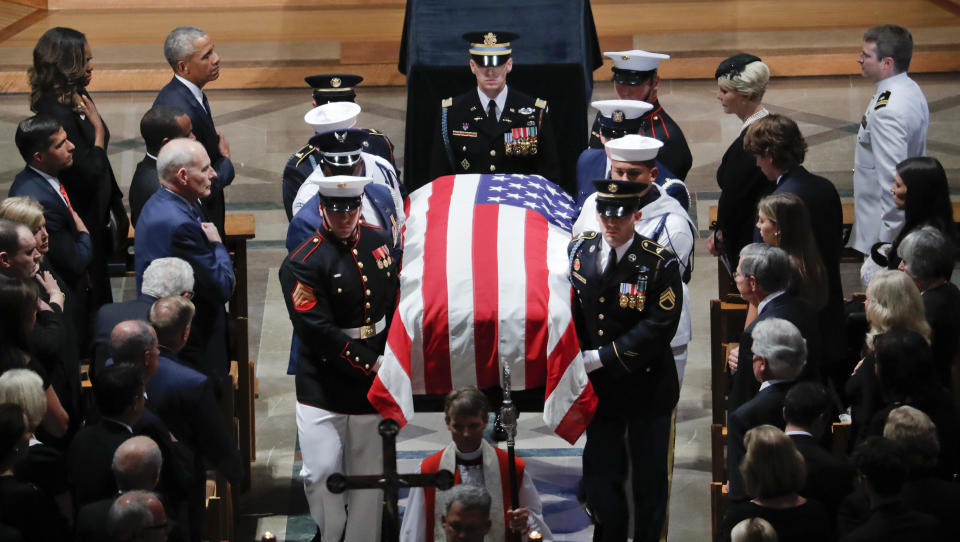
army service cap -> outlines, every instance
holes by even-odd
[[[519,37],[516,33],[497,31],[484,31],[480,32],[470,32],[463,34],[462,38],[470,43],[470,56],[479,67],[492,67],[504,65],[510,57],[512,50],[511,42]]]
[[[630,85],[636,85],[646,82],[657,69],[661,61],[669,59],[670,55],[655,53],[637,49],[626,51],[607,52],[603,54],[614,61],[613,71],[615,83]]]
[[[642,116],[653,109],[652,105],[646,102],[638,100],[629,100],[616,99],[595,101],[590,104],[601,112],[599,120],[601,129],[601,135],[609,139],[619,138],[627,134],[635,134],[641,130]]]
[[[351,129],[329,131],[316,135],[308,142],[317,148],[324,162],[334,167],[350,167],[360,161],[363,145],[368,134],[365,130]]]
[[[304,78],[306,83],[313,89],[313,97],[314,101],[317,105],[321,105],[332,102],[353,102],[356,96],[354,88],[363,81],[363,77],[355,74],[348,74],[335,73],[331,74],[321,74],[308,76]]]
[[[328,177],[316,176],[319,169],[309,176],[306,182],[312,182],[318,186],[318,196],[322,205],[326,210],[334,212],[345,212],[359,209],[362,205],[362,196],[366,185],[372,182],[373,178],[341,175]]]
[[[355,125],[361,109],[359,105],[351,102],[334,102],[321,105],[316,107],[307,112],[304,117],[304,121],[314,129],[315,133],[319,134],[330,131],[337,130],[342,130],[351,128]]]
[[[605,147],[607,153],[611,160],[625,162],[643,162],[656,159],[660,149],[664,145],[663,142],[657,139],[636,134],[631,134],[620,138],[607,141]]]
[[[627,216],[638,210],[640,205],[640,193],[648,187],[647,183],[605,179],[593,180],[594,186],[597,190],[596,207],[598,213],[603,216],[610,217],[622,217]]]

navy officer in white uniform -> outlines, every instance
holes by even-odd
[[[913,38],[906,28],[896,25],[881,25],[869,29],[864,33],[862,50],[858,58],[863,76],[875,84],[876,90],[861,121],[855,153],[854,186],[855,218],[851,247],[868,256],[876,243],[892,243],[904,224],[904,213],[894,205],[891,189],[894,183],[896,165],[907,158],[925,155],[929,115],[927,102],[920,88],[907,74],[913,50]]]

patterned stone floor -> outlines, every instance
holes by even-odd
[[[238,175],[227,193],[228,211],[255,214],[258,232],[249,249],[251,351],[257,362],[260,398],[257,402],[257,461],[252,465],[253,489],[241,499],[240,540],[256,539],[267,529],[283,540],[309,540],[313,530],[296,474],[297,462],[293,382],[285,373],[290,331],[276,276],[283,253],[286,222],[280,202],[280,173],[287,156],[304,144],[311,132],[301,119],[309,104],[309,92],[305,90],[210,91],[209,95],[217,124],[230,141]],[[709,355],[708,300],[715,295],[716,263],[700,243],[691,287],[694,335],[677,413],[675,463],[670,510],[670,541],[705,540],[709,538]],[[833,180],[845,199],[852,197],[852,161],[856,127],[873,87],[859,77],[773,79],[764,100],[770,110],[790,115],[798,121],[810,145],[806,167]],[[684,130],[695,160],[687,182],[695,197],[700,229],[704,231],[707,209],[719,197],[714,175],[720,156],[739,130],[739,121],[720,112],[712,81],[663,81],[660,100]],[[573,447],[548,432],[538,413],[521,416],[518,450],[527,460],[546,505],[548,520],[560,540],[589,540],[589,529],[571,494],[579,475],[582,441]],[[960,74],[917,76],[930,104],[931,120],[927,152],[943,161],[955,193],[960,176],[960,149],[955,136],[960,127]],[[139,119],[153,101],[153,92],[100,93],[94,97],[111,130],[110,159],[124,192],[144,149],[138,133]],[[404,88],[360,88],[358,101],[364,108],[359,125],[378,128],[392,136],[402,157],[405,95]],[[0,190],[4,195],[22,162],[12,141],[17,122],[29,114],[26,95],[0,95]],[[400,434],[401,470],[413,470],[418,459],[448,442],[439,413],[418,415]],[[114,285],[119,295],[133,296],[131,280],[117,280]],[[847,293],[857,289],[855,269],[844,269]],[[596,99],[613,97],[612,85],[602,82],[595,90]]]

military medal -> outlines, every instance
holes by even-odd
[[[637,289],[638,292],[637,299],[636,309],[642,312],[644,309],[646,289],[647,285],[647,281],[646,277],[641,275],[638,280]]]
[[[632,292],[633,285],[625,283],[621,283],[620,285],[619,306],[622,308],[627,308],[632,301],[631,290]]]
[[[372,251],[372,254],[375,259],[377,263],[378,268],[385,269],[389,267],[391,258],[390,259],[389,250],[386,245],[382,245],[376,249]]]

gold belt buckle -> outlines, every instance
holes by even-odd
[[[368,339],[376,335],[376,330],[374,325],[365,325],[360,327],[360,339]]]

